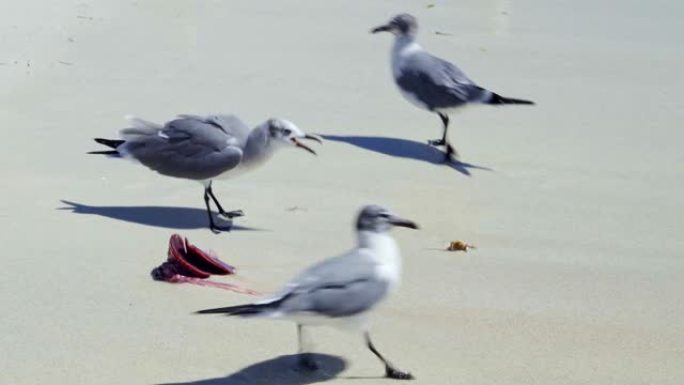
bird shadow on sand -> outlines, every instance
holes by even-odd
[[[163,383],[157,385],[276,385],[301,385],[319,383],[333,379],[346,368],[346,363],[342,358],[330,355],[313,353],[312,358],[319,364],[319,369],[315,371],[303,371],[298,369],[296,365],[298,355],[284,355],[251,365],[225,377],[213,378],[187,382],[169,383]]]
[[[471,169],[494,171],[490,168],[455,160],[448,162],[444,162],[444,152],[434,147],[427,144],[405,139],[388,137],[366,136],[353,136],[321,135],[326,140],[341,142],[353,145],[368,150],[391,156],[422,161],[438,166],[442,166],[449,167],[462,174],[467,176],[471,176]]]
[[[208,221],[205,209],[182,207],[148,206],[96,206],[83,204],[65,200],[60,201],[67,206],[57,208],[57,210],[69,210],[73,213],[79,214],[96,215],[118,220],[149,226],[183,230],[208,228]],[[260,231],[260,229],[236,225],[232,225],[231,231],[238,231],[242,230],[255,231]]]

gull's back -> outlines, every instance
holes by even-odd
[[[220,115],[204,117],[184,115],[161,126],[138,119],[133,120],[133,127],[122,130],[121,134],[125,142],[118,150],[123,156],[133,158],[149,168],[164,175],[201,181],[213,178],[238,166],[242,157],[242,152],[250,130],[238,118],[231,115]]]
[[[419,107],[434,111],[460,107],[468,103],[481,102],[487,99],[491,93],[476,84],[466,76],[464,72],[452,63],[432,55],[421,49],[397,58],[395,78],[397,84],[404,95],[412,102],[416,104],[420,103]]]
[[[250,133],[250,128],[236,116],[231,114],[220,114],[205,116],[203,116],[185,114],[177,116],[180,118],[184,118],[209,124],[221,129],[224,132],[231,138],[232,144],[242,148],[244,148]]]
[[[321,261],[307,269],[290,282],[279,294],[263,302],[279,301],[277,316],[288,318],[297,319],[308,314],[314,314],[329,317],[351,317],[370,310],[386,297],[389,287],[389,283],[377,277],[376,270],[377,265],[369,250],[365,249],[355,249],[340,256]]]

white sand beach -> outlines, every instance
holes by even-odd
[[[169,235],[179,233],[238,267],[238,276],[219,279],[265,292],[274,291],[306,265],[349,249],[354,243],[353,219],[361,205],[378,202],[422,225],[421,231],[395,230],[404,262],[402,287],[372,317],[375,343],[392,362],[416,375],[415,384],[620,384],[684,384],[684,139],[683,2],[674,0],[620,1],[463,0],[459,1],[151,1],[30,0],[0,3],[0,164],[3,180],[0,220],[3,249],[0,288],[0,384],[340,384],[391,383],[360,337],[331,329],[314,329],[316,351],[322,353],[322,372],[307,375],[291,370],[297,331],[292,323],[244,320],[191,314],[196,310],[251,301],[253,297],[210,288],[155,282],[148,273],[165,259]],[[115,136],[128,113],[161,123],[179,113],[236,113],[252,127],[272,116],[291,120],[305,131],[328,136],[316,158],[302,151],[283,151],[258,171],[213,185],[225,208],[245,210],[246,216],[235,223],[248,229],[215,235],[207,229],[200,184],[160,176],[131,162],[85,154],[100,147],[91,138]],[[421,27],[419,42],[430,51],[459,65],[476,82],[504,95],[535,100],[537,106],[477,107],[452,117],[451,137],[464,163],[491,169],[446,167],[437,162],[437,151],[424,144],[442,133],[438,117],[407,104],[392,83],[388,59],[392,38],[368,32],[401,11],[415,14]],[[462,239],[479,247],[469,253],[443,252],[450,240]]]

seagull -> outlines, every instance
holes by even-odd
[[[100,154],[136,160],[145,166],[163,175],[198,181],[204,185],[204,200],[209,220],[209,227],[214,232],[229,231],[231,226],[219,226],[215,224],[211,211],[209,199],[213,200],[221,216],[229,219],[232,225],[232,218],[244,215],[243,210],[225,211],[214,194],[212,188],[212,180],[220,178],[232,177],[260,165],[270,158],[277,149],[288,147],[297,147],[316,155],[315,151],[300,141],[300,139],[309,139],[321,142],[320,138],[304,133],[291,122],[283,119],[270,119],[251,130],[235,115],[212,115],[208,116],[188,115],[180,115],[162,125],[131,116],[127,117],[131,127],[120,131],[121,139],[111,139],[95,138],[95,142],[108,146],[110,150],[89,152],[89,154]]]
[[[521,104],[534,105],[533,101],[505,97],[481,87],[467,77],[463,71],[453,64],[430,54],[416,42],[418,27],[416,18],[409,14],[400,14],[391,19],[389,23],[372,29],[370,33],[391,32],[395,37],[394,45],[391,52],[391,66],[394,79],[402,95],[410,102],[418,107],[438,114],[443,124],[443,135],[441,139],[427,141],[431,146],[442,146],[446,148],[445,160],[449,161],[456,152],[449,142],[447,136],[449,121],[449,113],[453,112],[470,104],[487,104],[492,105]]]
[[[313,370],[317,369],[317,364],[307,352],[304,330],[305,326],[327,325],[358,332],[363,335],[367,346],[384,364],[387,377],[397,379],[413,379],[412,374],[397,369],[379,352],[370,339],[367,316],[381,302],[398,286],[400,280],[401,260],[398,244],[389,234],[390,229],[395,226],[417,229],[419,227],[413,222],[399,217],[382,207],[375,205],[368,205],[361,210],[356,220],[357,245],[345,254],[321,261],[305,270],[288,283],[280,292],[275,295],[254,303],[242,305],[203,310],[196,312],[202,314],[221,313],[233,316],[291,320],[297,323],[299,352],[299,365],[305,369]]]

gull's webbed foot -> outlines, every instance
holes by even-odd
[[[233,211],[228,211],[230,212],[222,211],[219,214],[219,215],[224,217],[230,219],[238,217],[241,217],[245,215],[243,211],[241,210],[235,210]]]
[[[416,378],[410,373],[401,371],[390,366],[386,366],[386,377],[389,378],[401,380],[412,380]]]
[[[437,139],[433,140],[428,140],[428,145],[435,146],[435,147],[439,146],[443,146],[446,144],[445,140],[441,139]]]

